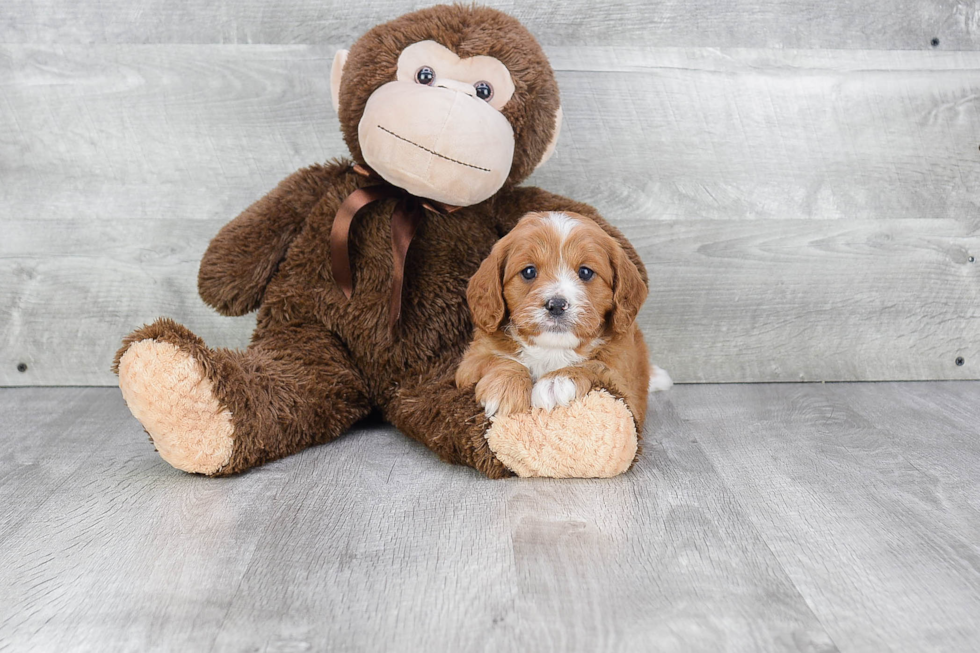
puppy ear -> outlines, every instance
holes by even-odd
[[[614,261],[615,276],[613,296],[613,306],[611,322],[613,330],[620,334],[625,333],[634,322],[647,295],[647,288],[635,264],[631,261],[622,248],[617,246]]]
[[[502,281],[503,271],[508,245],[504,238],[496,243],[490,253],[470,280],[467,289],[467,299],[476,327],[487,333],[494,333],[499,329],[504,319],[506,311]]]

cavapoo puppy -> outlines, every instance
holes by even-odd
[[[496,245],[468,284],[467,298],[476,327],[474,339],[465,353],[455,378],[460,389],[475,385],[476,397],[489,416],[529,411],[531,407],[551,409],[585,395],[594,387],[604,387],[623,398],[636,419],[637,429],[642,429],[649,390],[670,388],[670,380],[665,371],[655,367],[652,381],[647,349],[635,318],[648,292],[639,272],[616,241],[587,217],[570,213],[529,213]]]

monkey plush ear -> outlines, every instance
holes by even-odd
[[[537,165],[535,169],[539,168],[543,164],[550,159],[555,149],[561,128],[563,116],[562,109],[560,105],[556,114],[553,134],[540,161]]]
[[[332,104],[335,111],[339,111],[339,94],[344,65],[345,65],[349,51],[345,49],[341,49],[336,52],[332,65],[330,85],[331,91]]]

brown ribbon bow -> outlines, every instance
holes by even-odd
[[[462,208],[417,197],[385,181],[367,166],[356,164],[352,167],[355,173],[378,183],[354,190],[343,202],[336,213],[330,234],[331,267],[334,279],[347,298],[351,298],[353,290],[348,244],[349,231],[352,223],[359,211],[370,204],[383,199],[399,198],[391,215],[392,259],[393,264],[392,287],[389,308],[389,333],[393,333],[395,325],[400,317],[405,262],[409,246],[419,225],[424,218],[426,209],[443,214],[448,214]]]

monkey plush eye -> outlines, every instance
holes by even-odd
[[[529,281],[535,279],[537,274],[535,266],[528,266],[522,270],[521,273],[522,278]]]
[[[434,71],[429,66],[424,66],[419,68],[415,76],[417,83],[425,85],[431,85],[435,77]]]
[[[481,81],[474,84],[474,87],[476,91],[476,96],[480,99],[488,101],[493,97],[493,88],[487,81]]]
[[[594,271],[584,266],[581,266],[578,271],[578,275],[581,280],[586,281],[590,281],[594,276]]]

